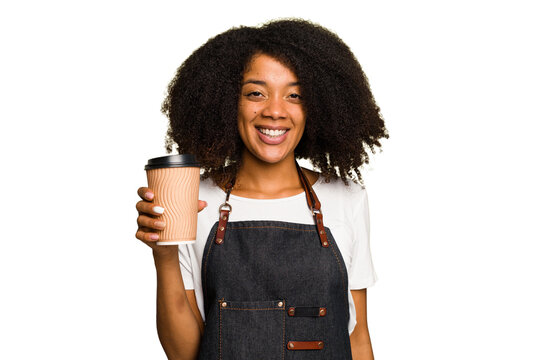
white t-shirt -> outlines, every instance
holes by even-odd
[[[369,241],[369,215],[367,195],[363,186],[350,182],[348,186],[338,179],[327,183],[321,176],[312,187],[321,203],[324,225],[329,228],[342,255],[347,269],[349,290],[349,335],[356,325],[356,314],[353,300],[350,290],[364,289],[374,284],[377,279],[372,262]],[[224,202],[226,195],[224,191],[213,184],[212,180],[208,179],[200,183],[199,199],[206,201],[208,206],[198,214],[197,238],[195,243],[179,246],[180,266],[186,290],[194,290],[201,316],[205,319],[201,278],[201,267],[204,249],[210,230],[218,219],[218,208]],[[305,192],[293,196],[277,199],[253,199],[231,195],[229,201],[232,207],[228,221],[271,220],[305,224],[315,224],[307,205]]]

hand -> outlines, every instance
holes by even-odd
[[[166,225],[163,219],[158,219],[156,218],[164,212],[164,208],[153,202],[154,196],[152,190],[146,187],[140,187],[137,192],[142,200],[136,203],[136,208],[139,214],[137,220],[138,228],[135,237],[151,247],[154,251],[158,250],[163,250],[163,248],[176,248],[172,246],[160,246],[155,243],[159,240],[159,234],[154,230],[163,230]],[[198,207],[199,212],[207,206],[207,202],[199,200]]]

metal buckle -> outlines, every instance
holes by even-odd
[[[223,208],[228,207],[228,210],[225,210],[229,212],[229,213],[232,212],[232,207],[228,202],[224,202],[226,203],[221,204],[219,208],[219,212],[220,214],[223,209]]]

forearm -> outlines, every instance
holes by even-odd
[[[352,356],[353,360],[373,360],[374,358],[372,347],[368,330],[364,331],[355,333],[357,329],[353,332],[350,337],[351,347]]]
[[[179,265],[178,252],[176,251],[163,254],[157,254],[154,251],[154,258],[157,275],[157,329],[160,341],[168,359],[196,359],[198,351],[201,335],[197,320],[191,309],[185,290]]]

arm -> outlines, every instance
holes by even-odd
[[[367,307],[366,305],[367,289],[361,290],[351,290],[356,311],[356,325],[351,335],[350,336],[351,348],[353,360],[373,360],[374,358],[367,322]]]
[[[152,248],[157,277],[157,330],[160,341],[168,359],[189,360],[197,358],[203,327],[203,322],[196,303],[194,292],[185,290],[179,263],[178,246],[158,246],[156,242],[160,236],[154,231],[164,229],[166,224],[156,217],[164,211],[152,202],[153,194],[150,189],[144,187],[139,189],[138,193],[142,200],[137,203],[136,207],[139,213],[137,220],[138,226],[136,237],[147,245]],[[200,200],[198,210],[201,211],[207,204]]]
[[[169,254],[158,254],[154,253],[154,257],[157,274],[157,329],[160,341],[168,359],[196,359],[198,352],[203,328],[202,319],[195,302],[194,292],[185,290],[179,265],[178,252],[176,247],[171,246],[172,250]]]

